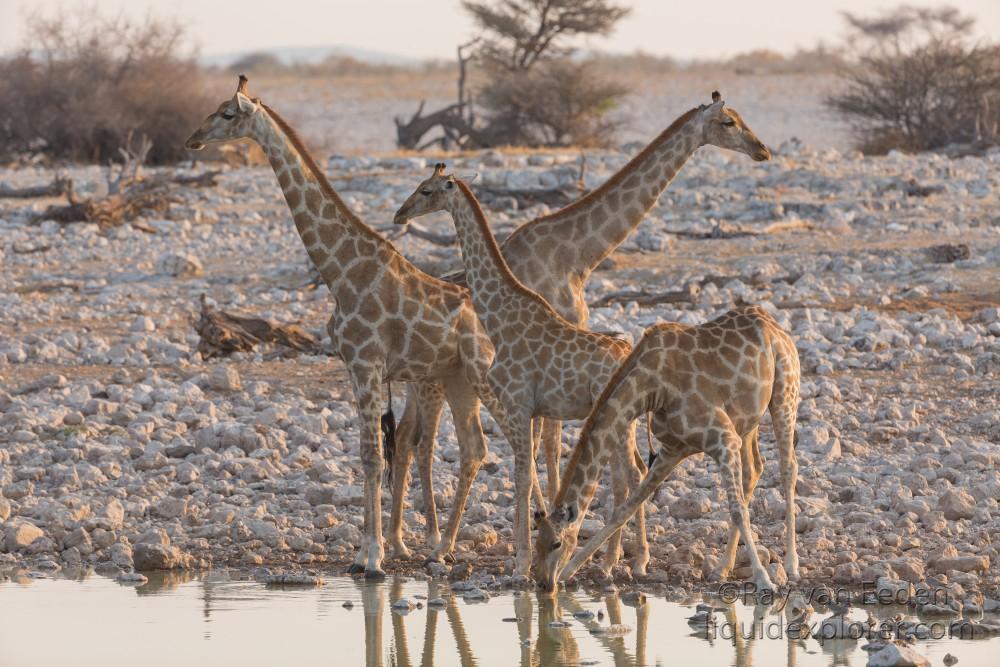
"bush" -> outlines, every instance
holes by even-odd
[[[606,116],[626,91],[623,87],[594,76],[591,65],[565,60],[554,60],[541,63],[527,71],[501,71],[494,74],[487,85],[480,92],[479,102],[489,110],[491,125],[504,128],[503,142],[515,145],[558,145],[601,146],[610,143],[617,125]]]
[[[35,16],[28,18],[26,48],[0,65],[0,154],[13,155],[26,151],[40,151],[54,158],[102,162],[119,157],[118,149],[124,145],[129,134],[145,135],[154,143],[148,159],[154,163],[174,162],[187,156],[183,142],[192,129],[198,125],[213,102],[203,89],[201,71],[191,58],[182,54],[183,29],[177,24],[150,18],[140,24],[119,18],[109,19],[87,15],[82,11],[75,15]]]
[[[869,153],[884,153],[893,149],[916,151],[934,149],[953,144],[996,143],[1000,136],[1000,46],[974,44],[968,36],[973,22],[952,9],[927,9],[903,7],[880,17],[866,18],[845,14],[852,31],[850,42],[857,52],[856,62],[845,74],[845,89],[827,100],[828,106],[851,121],[858,136],[858,148]]]

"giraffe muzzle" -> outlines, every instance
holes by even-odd
[[[393,222],[397,225],[405,225],[410,222],[410,217],[406,214],[402,212],[398,212],[394,217]]]
[[[757,162],[768,161],[772,159],[772,155],[769,149],[764,145],[760,143],[758,150],[753,154],[752,159]]]

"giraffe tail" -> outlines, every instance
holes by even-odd
[[[383,457],[385,465],[385,477],[387,483],[391,482],[393,473],[393,463],[396,447],[396,419],[392,407],[392,400],[391,381],[388,385],[388,396],[387,411],[381,416],[380,423],[381,430],[383,437]]]
[[[396,418],[390,405],[386,413],[382,414],[380,423],[383,436],[383,455],[385,463],[386,477],[386,482],[391,482],[393,473],[393,462],[396,446]]]

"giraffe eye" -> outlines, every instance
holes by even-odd
[[[551,547],[551,551],[555,551],[559,550],[562,546],[562,545],[561,541],[556,541],[552,543]]]
[[[233,120],[235,118],[235,114],[229,113],[225,113],[225,112],[221,114],[221,117],[226,120],[229,121]]]
[[[429,188],[426,188],[421,190],[421,194],[425,196],[429,196],[433,193],[432,192]]]
[[[721,124],[726,127],[733,127],[736,125],[735,121],[730,119],[730,120],[725,121]]]

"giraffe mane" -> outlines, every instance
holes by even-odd
[[[562,505],[578,468],[584,451],[589,448],[591,434],[596,424],[599,412],[604,408],[613,393],[621,383],[635,367],[637,358],[649,336],[661,329],[657,324],[646,330],[641,340],[634,347],[609,380],[594,405],[581,431],[577,442],[562,474],[561,484],[555,499],[555,507]]]
[[[574,329],[581,330],[577,325],[571,323],[553,309],[551,305],[540,295],[526,286],[515,276],[504,258],[497,241],[487,221],[480,203],[468,184],[456,177],[455,181],[471,207],[475,219],[482,231],[489,252],[503,279],[511,286],[527,297],[533,299],[563,324]]]
[[[291,125],[273,109],[260,101],[261,106],[284,133],[289,141],[299,154],[306,167],[317,181],[323,194],[331,201],[342,217],[354,225],[361,231],[395,254],[400,254],[396,248],[381,235],[362,221],[344,202],[334,189],[297,132]]]
[[[616,186],[636,169],[649,155],[653,151],[678,132],[700,109],[692,108],[680,116],[655,138],[638,154],[634,157],[621,169],[599,187],[577,200],[554,212],[537,218],[530,222],[518,228],[511,236],[531,225],[574,211],[581,207],[589,204],[596,198],[602,195],[608,190]]]

